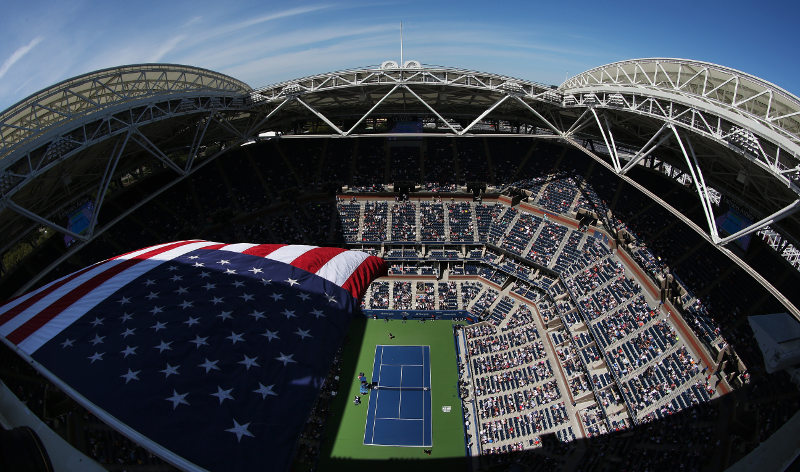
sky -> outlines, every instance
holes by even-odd
[[[9,0],[0,19],[0,111],[38,91],[66,79],[95,70],[122,65],[159,62],[192,65],[231,75],[255,88],[319,73],[380,64],[383,60],[400,60],[399,23],[403,22],[404,60],[488,72],[554,85],[562,84],[566,77],[619,60],[650,57],[676,57],[716,63],[755,75],[800,96],[800,63],[790,52],[798,50],[794,23],[800,12],[800,2],[763,0],[758,3],[728,0],[724,2],[570,1],[377,1],[290,2],[254,1],[221,2],[145,0],[130,2]]]

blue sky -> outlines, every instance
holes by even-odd
[[[644,57],[681,57],[717,63],[758,76],[799,95],[796,26],[800,2],[697,2],[561,1],[535,2],[485,1],[287,2],[255,1],[227,2],[179,1],[95,2],[79,0],[41,1],[7,1],[0,22],[0,111],[35,92],[67,78],[98,69],[134,63],[163,62],[193,65],[229,74],[256,87],[317,73],[376,64],[388,59],[399,60],[399,21],[404,23],[404,58],[434,64],[491,72],[556,85],[569,76],[614,61]]]

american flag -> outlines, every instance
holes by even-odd
[[[372,279],[387,272],[384,260],[358,251],[291,245],[223,244],[193,240],[159,245],[100,262],[0,306],[0,336],[36,368],[78,402],[125,435],[181,469],[222,471],[287,470],[291,464],[295,444],[352,318],[352,312]]]

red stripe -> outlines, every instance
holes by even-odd
[[[210,245],[203,248],[203,249],[214,250],[218,250],[228,245],[226,244],[217,244],[215,245]]]
[[[315,273],[333,258],[337,255],[347,251],[347,249],[327,247],[318,247],[320,248],[311,249],[295,259],[291,263],[292,266],[305,270],[311,273]]]
[[[2,326],[20,313],[59,288],[85,273],[97,267],[98,266],[94,265],[83,269],[68,276],[62,280],[54,283],[37,294],[4,313],[0,317],[0,326]],[[20,297],[15,297],[15,298],[6,303],[10,303]],[[106,264],[109,261],[104,261],[98,265]]]
[[[137,264],[154,256],[185,245],[193,243],[192,241],[182,241],[138,255],[104,271],[87,281],[47,307],[32,318],[17,328],[6,337],[12,343],[19,344],[32,334],[89,292],[116,275]]]
[[[352,296],[359,300],[363,297],[370,283],[377,278],[388,274],[388,265],[386,261],[381,258],[374,256],[370,256],[362,262],[348,279],[341,287],[350,292]]]
[[[250,248],[242,252],[242,254],[252,255],[254,256],[265,257],[279,248],[287,246],[286,244],[262,244]]]

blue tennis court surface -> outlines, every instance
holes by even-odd
[[[377,345],[371,381],[377,383],[376,389],[371,391],[369,400],[364,440],[365,445],[401,446],[412,447],[432,447],[430,357],[429,346],[391,346]]]

